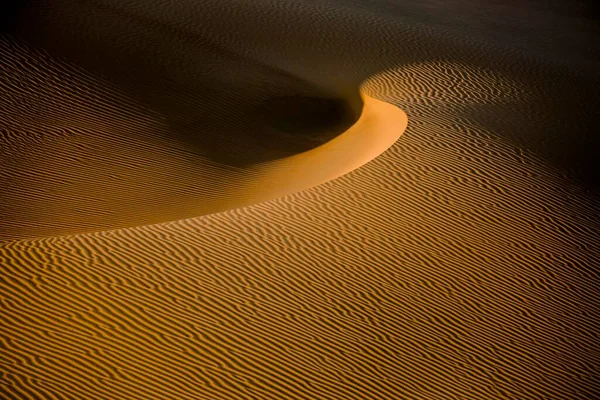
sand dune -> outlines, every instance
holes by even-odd
[[[32,1],[6,31],[1,44],[2,87],[0,263],[2,267],[1,398],[16,399],[593,399],[600,394],[598,283],[600,259],[600,207],[594,163],[597,151],[598,97],[597,27],[584,1],[518,2],[342,0],[188,1],[57,1]]]
[[[234,120],[235,126],[224,125],[215,131],[195,120],[195,114],[191,114],[195,137],[192,144],[173,135],[172,116],[149,110],[108,82],[6,37],[2,43],[4,56],[1,66],[7,77],[2,86],[9,96],[4,99],[5,119],[2,174],[3,224],[0,240],[24,237],[49,236],[155,223],[218,212],[267,200],[317,185],[360,166],[391,146],[407,125],[405,116],[397,108],[368,97],[368,101],[333,99],[294,95],[269,98],[283,106],[275,110],[263,106],[264,92],[242,97],[243,102],[255,101],[257,110],[246,104],[241,113],[232,105],[224,111],[216,111],[208,118]],[[279,120],[299,117],[309,121],[303,126],[278,127]],[[322,117],[311,115],[310,105],[322,107],[324,101],[333,111]],[[213,98],[191,103],[201,111],[214,106]],[[214,146],[222,146],[220,153],[230,152],[237,155],[236,162],[225,162]],[[190,100],[184,97],[179,103],[190,108]],[[273,175],[274,164],[284,172]],[[263,188],[250,194],[251,188],[258,186]],[[268,162],[264,159],[286,160]]]

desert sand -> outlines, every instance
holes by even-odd
[[[38,0],[16,3],[6,10],[0,42],[0,225],[1,307],[0,398],[17,399],[593,399],[600,394],[599,298],[600,182],[594,168],[598,146],[599,30],[591,4],[582,1],[520,2],[345,0],[205,0],[197,1]]]

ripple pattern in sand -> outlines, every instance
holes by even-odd
[[[96,399],[591,399],[599,397],[600,360],[598,294],[600,255],[600,210],[597,192],[576,179],[571,179],[562,164],[554,165],[546,143],[533,150],[525,145],[548,133],[548,142],[567,143],[559,132],[592,125],[584,117],[593,107],[583,103],[592,98],[584,93],[564,106],[561,112],[543,96],[564,93],[572,77],[578,89],[585,80],[575,75],[545,82],[543,65],[505,57],[507,65],[473,61],[487,49],[470,46],[446,50],[413,42],[418,33],[436,36],[440,30],[400,27],[393,35],[391,17],[371,15],[370,40],[381,33],[381,43],[390,43],[404,31],[408,61],[378,71],[361,84],[368,94],[401,106],[409,116],[410,124],[402,139],[374,161],[338,179],[291,196],[214,215],[136,228],[68,236],[0,243],[2,321],[0,327],[2,369],[0,394],[5,398]],[[360,66],[368,68],[372,55],[385,48],[392,60],[400,50],[376,46]],[[344,9],[341,20],[353,25],[355,15]],[[456,52],[461,60],[442,59],[431,56]],[[339,57],[340,65],[350,64],[353,54]],[[332,36],[320,35],[328,48]],[[316,6],[317,15],[332,16]],[[362,49],[359,37],[352,45]]]
[[[444,127],[413,125],[406,137],[374,162],[337,180],[290,197],[203,218],[103,233],[2,244],[5,390],[16,398],[50,398],[265,399],[296,398],[369,399],[592,398],[597,391],[598,360],[597,301],[598,230],[597,211],[579,187],[552,173],[532,155],[519,155],[507,144],[479,134],[477,147]],[[435,137],[435,141],[418,140],[417,132]]]

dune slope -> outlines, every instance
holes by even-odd
[[[600,395],[599,328],[600,203],[594,162],[598,147],[598,27],[585,1],[531,1],[526,2],[338,0],[67,1],[34,1],[9,31],[10,39],[2,54],[35,54],[35,69],[2,59],[9,81],[18,83],[3,100],[2,161],[13,170],[0,176],[12,191],[2,190],[0,397],[8,399],[593,399]],[[345,104],[355,118],[295,125],[299,115],[278,104],[303,104],[310,99],[343,99],[343,103],[317,101],[315,110]],[[201,217],[206,204],[233,209]],[[234,209],[242,199],[254,205]],[[155,219],[170,222],[140,226]]]

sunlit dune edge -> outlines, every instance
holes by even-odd
[[[125,110],[132,109],[129,127],[126,113],[106,111],[102,103],[98,108],[93,101],[84,106],[74,105],[73,117],[58,113],[37,117],[39,126],[32,133],[29,124],[11,123],[5,137],[3,183],[3,226],[0,232],[0,241],[39,237],[59,236],[160,223],[211,214],[258,203],[310,188],[341,176],[365,164],[393,145],[407,127],[407,115],[396,106],[363,94],[359,118],[348,130],[316,148],[288,157],[240,168],[216,163],[187,151],[176,141],[159,135],[166,127],[152,114],[139,113],[132,104],[120,99]],[[78,78],[111,99],[120,95],[114,88],[90,78],[77,70]],[[56,98],[71,103],[70,88],[59,82]],[[27,94],[27,99],[36,107],[47,107],[42,100]],[[202,144],[205,139],[200,130],[198,140]],[[138,135],[123,135],[130,130]],[[61,124],[72,128],[62,129]],[[51,74],[49,80],[58,78]],[[57,104],[48,99],[46,103]]]
[[[317,86],[296,77],[237,60],[231,61],[235,67],[248,68],[248,80],[241,78],[235,83],[246,90],[243,97],[230,88],[213,84],[229,94],[223,100],[204,87],[208,79],[190,82],[198,86],[195,91],[169,81],[146,96],[157,99],[151,106],[143,94],[151,74],[127,89],[117,84],[120,70],[99,74],[8,35],[0,36],[2,81],[0,87],[7,94],[2,99],[3,114],[0,156],[1,215],[0,241],[76,234],[160,223],[211,214],[254,204],[318,185],[357,168],[392,145],[406,127],[406,116],[397,107],[363,94],[361,100],[356,89],[338,95],[337,101],[351,109],[352,117],[337,127],[301,124],[298,132],[283,132],[276,124],[284,123],[293,129],[297,119],[314,112],[335,121],[338,111],[328,109]],[[260,106],[268,100],[283,106],[267,113]],[[294,93],[305,93],[297,98],[306,100],[295,102]],[[221,78],[227,74],[218,69],[216,76]],[[256,81],[268,88],[259,90]],[[287,97],[276,93],[293,93]]]
[[[398,107],[362,93],[364,106],[360,117],[356,123],[347,131],[323,145],[312,150],[279,160],[268,162],[251,168],[254,178],[240,197],[247,205],[283,196],[313,187],[337,178],[362,166],[382,153],[395,143],[407,127],[408,120],[406,114]]]

